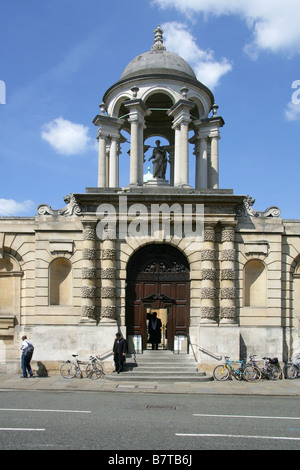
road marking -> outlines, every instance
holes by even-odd
[[[38,429],[40,428],[0,428],[0,431],[37,431],[42,432],[40,431],[44,431],[46,430],[42,428]]]
[[[300,417],[284,417],[264,416],[258,416],[238,415],[225,415],[207,414],[193,414],[193,416],[202,417],[211,417],[230,418],[237,418],[256,419],[268,419],[287,420],[300,420]]]
[[[289,440],[300,441],[300,436],[299,438],[289,437],[264,436],[248,435],[243,435],[223,434],[189,434],[177,433],[174,435],[181,437],[213,437],[234,438],[243,439],[241,438],[250,439],[261,439],[282,440]]]
[[[60,410],[42,409],[17,409],[5,408],[1,408],[0,411],[16,411],[35,412],[44,412],[63,413],[91,413],[91,411],[70,410]]]

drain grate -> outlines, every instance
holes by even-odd
[[[169,409],[176,410],[176,406],[166,405],[146,405],[146,408],[149,409]]]

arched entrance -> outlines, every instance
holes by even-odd
[[[162,320],[163,326],[163,331],[161,348],[174,350],[174,335],[188,335],[189,328],[190,290],[190,282],[189,263],[183,254],[177,249],[170,245],[164,244],[151,244],[140,249],[133,255],[128,264],[127,268],[126,313],[127,336],[140,335],[142,339],[142,348],[147,350],[147,321],[154,309]]]

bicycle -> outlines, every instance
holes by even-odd
[[[74,360],[68,360],[64,362],[60,368],[60,372],[63,378],[67,379],[71,379],[77,377],[83,378],[83,374],[80,365],[84,363],[84,362],[77,359],[78,355],[73,354]],[[105,375],[103,369],[99,356],[90,356],[89,361],[87,365],[85,370],[87,378],[92,379],[97,379]]]
[[[238,380],[244,379],[247,381],[252,382],[257,380],[258,371],[253,366],[245,364],[244,360],[236,361],[230,361],[228,356],[225,356],[225,364],[220,365],[216,366],[213,371],[213,375],[216,380],[221,381],[225,381],[234,376]],[[240,367],[238,368],[233,367],[232,363],[240,364]]]
[[[264,366],[263,367],[259,367],[254,358],[258,355],[250,355],[249,364],[256,368],[258,370],[260,374],[260,378],[272,380],[277,380],[281,378],[282,376],[282,371],[278,361],[278,358],[276,357],[271,358],[267,357],[262,358],[264,362]]]
[[[286,379],[292,380],[297,378],[300,377],[300,354],[298,353],[292,358],[292,362],[286,363],[284,367],[284,375]]]

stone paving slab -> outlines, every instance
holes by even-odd
[[[73,391],[106,392],[126,392],[131,393],[146,392],[150,393],[217,394],[258,395],[300,396],[300,380],[261,381],[257,383],[240,382],[235,380],[223,382],[214,381],[197,383],[198,382],[134,382],[122,381],[122,373],[116,382],[105,379],[92,380],[85,378],[64,379],[59,375],[44,377],[35,376],[31,378],[24,379],[20,377],[20,374],[0,374],[0,390],[8,390]]]

